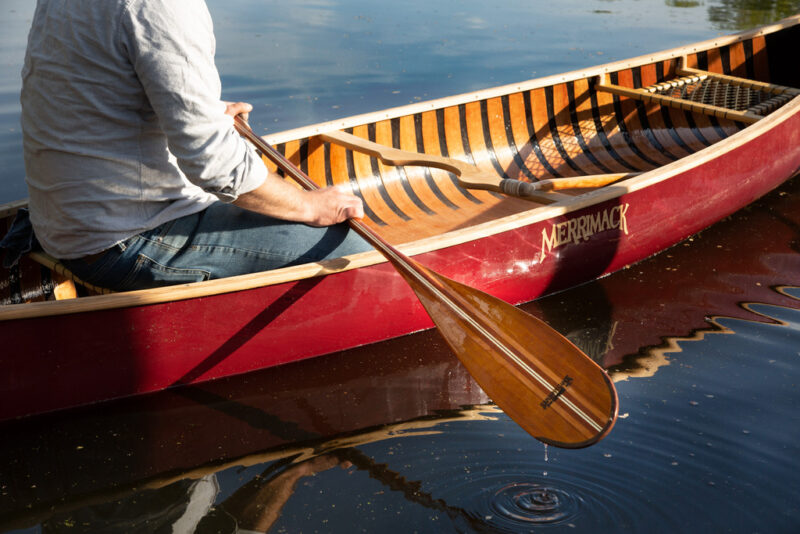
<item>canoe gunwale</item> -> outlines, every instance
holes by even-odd
[[[413,256],[467,243],[588,208],[647,188],[717,159],[758,137],[776,126],[800,113],[800,98],[795,97],[792,101],[759,121],[710,146],[665,165],[620,182],[580,194],[574,197],[464,228],[398,245],[398,249],[409,256]],[[7,321],[159,304],[231,293],[297,281],[377,265],[387,261],[377,251],[371,251],[337,259],[222,279],[143,290],[83,297],[77,299],[4,305],[0,309],[0,323]],[[664,60],[682,57],[687,54],[728,45],[800,24],[800,14],[771,25],[733,35],[591,68],[421,103],[309,126],[265,137],[268,142],[275,144],[290,140],[310,137],[324,132],[461,104],[597,76],[607,73]],[[27,204],[22,200],[0,206],[0,216],[7,216]]]

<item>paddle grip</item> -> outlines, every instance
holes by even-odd
[[[524,182],[516,179],[502,179],[499,185],[502,192],[509,195],[520,197],[532,196],[542,190],[537,183]]]

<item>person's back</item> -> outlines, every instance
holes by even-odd
[[[204,0],[37,0],[22,76],[22,124],[31,221],[41,246],[89,284],[120,290],[204,280],[270,269],[366,250],[368,245],[343,225],[321,229],[364,214],[360,198],[334,187],[304,192],[269,172],[254,149],[234,131],[232,117],[252,110],[250,104],[221,102],[221,82],[214,61],[215,44],[212,21]]]
[[[210,165],[213,174],[215,158],[245,155],[214,152],[214,146],[194,147],[192,139],[202,135],[214,141],[214,131],[225,129],[220,112],[215,121],[206,114],[189,118],[194,124],[180,124],[182,106],[205,107],[219,111],[219,78],[213,64],[186,61],[188,52],[195,58],[213,57],[214,41],[210,18],[203,1],[39,0],[31,31],[23,74],[22,113],[26,166],[32,222],[44,249],[58,258],[76,258],[104,250],[121,240],[175,218],[205,209],[215,198],[187,180],[167,148],[166,132],[175,133],[171,147],[191,176],[197,168]],[[153,107],[161,106],[177,124],[160,124]],[[163,27],[179,16],[182,24],[169,26],[176,38],[170,42],[163,38]],[[187,41],[206,50],[169,50]],[[210,180],[203,187],[213,189],[215,185],[207,169],[196,173]],[[142,75],[165,76],[147,87]],[[171,102],[176,93],[186,98],[183,102]],[[174,72],[159,72],[165,65]],[[166,82],[169,94],[160,86]]]

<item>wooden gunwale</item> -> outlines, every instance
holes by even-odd
[[[460,229],[398,245],[398,249],[411,256],[457,245],[570,213],[641,190],[720,157],[756,138],[763,133],[800,112],[800,98],[794,100],[757,123],[696,152],[619,183],[582,194],[578,196]],[[333,260],[218,280],[54,302],[39,302],[7,305],[0,307],[0,321],[4,321],[155,304],[217,295],[290,282],[375,265],[386,261],[378,252],[367,252]],[[272,144],[298,139],[305,139],[330,130],[358,127],[370,123],[414,115],[503,97],[511,93],[534,90],[623,70],[666,61],[751,39],[800,23],[800,14],[768,26],[727,37],[714,39],[666,51],[577,71],[391,109],[305,127],[265,137]],[[24,200],[0,206],[0,215],[8,214],[25,205]]]

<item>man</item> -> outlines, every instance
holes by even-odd
[[[312,192],[302,191],[267,170],[254,150],[233,130],[232,116],[252,110],[248,103],[223,104],[219,76],[214,63],[215,42],[211,18],[204,0],[38,0],[22,73],[22,125],[31,222],[44,251],[64,262],[79,278],[102,287],[123,290],[224,277],[324,259],[366,250],[370,247],[342,223],[348,218],[364,216],[360,198],[334,187]]]

